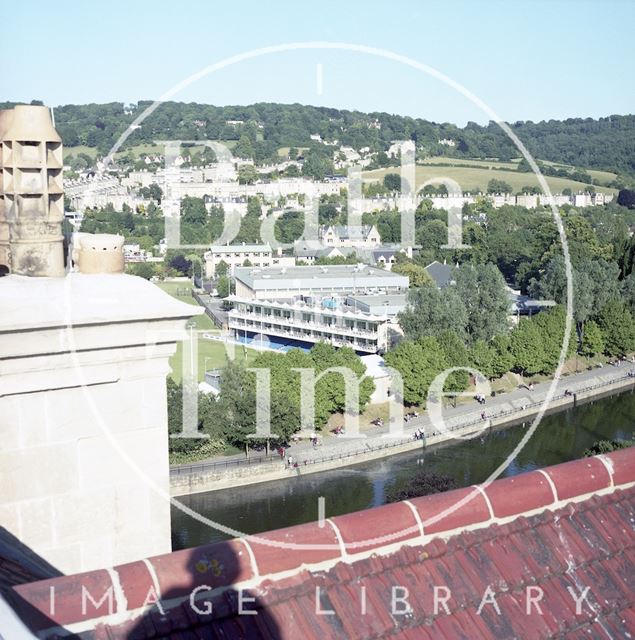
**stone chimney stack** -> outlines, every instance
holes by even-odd
[[[43,106],[17,105],[14,109],[0,112],[0,165],[2,172],[2,200],[0,204],[0,265],[8,267],[11,272],[18,275],[60,277],[64,276],[63,238],[61,228],[64,215],[62,175],[63,160],[61,139],[53,126],[49,109]]]
[[[3,149],[2,141],[4,136],[5,131],[9,128],[13,115],[13,109],[8,110],[0,110],[0,276],[4,272],[8,272],[10,268],[9,227],[6,215],[6,210],[4,194]]]
[[[184,337],[185,322],[204,309],[178,301],[144,279],[124,274],[121,236],[79,234],[75,248],[78,271],[65,274],[61,228],[63,217],[62,144],[46,107],[19,106],[0,113],[0,163],[2,180],[0,206],[0,263],[11,272],[0,280],[0,526],[61,572],[68,573],[108,566],[171,550],[166,375],[178,341]]]

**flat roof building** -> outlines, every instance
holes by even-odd
[[[398,293],[396,294],[372,295],[352,295],[348,296],[346,301],[348,306],[360,311],[377,315],[389,317],[393,317],[405,309],[407,305],[407,293]]]
[[[363,264],[352,265],[273,267],[264,269],[242,268],[235,268],[236,295],[240,297],[258,299],[287,298],[314,293],[319,294],[337,294],[341,295],[355,293],[373,294],[406,292],[409,285],[408,277]]]
[[[228,298],[235,306],[229,313],[229,328],[237,339],[245,343],[266,341],[282,350],[295,346],[309,346],[321,341],[339,347],[347,346],[360,353],[370,354],[384,351],[389,345],[391,333],[388,328],[389,319],[382,301],[391,297],[396,305],[408,289],[408,277],[361,264],[352,265],[283,267],[264,269],[237,268],[235,272],[236,293]],[[373,306],[365,304],[363,309],[347,303],[351,295],[384,298]],[[381,306],[380,313],[375,312]]]

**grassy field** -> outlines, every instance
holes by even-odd
[[[514,170],[518,167],[519,160],[508,161],[490,160],[476,160],[464,159],[440,156],[435,156],[426,158],[420,163],[424,165],[451,164],[456,166],[469,165],[478,166],[485,169],[496,168]]]
[[[592,178],[600,183],[608,183],[613,181],[617,176],[617,174],[611,172],[591,169],[581,168],[584,171],[589,174]],[[569,170],[576,168],[574,166],[548,161],[540,161],[547,165],[557,168],[563,168]]]
[[[200,336],[198,343],[198,380],[203,381],[205,370],[225,367],[228,360],[228,355],[224,344],[219,341],[206,339]],[[187,282],[169,282],[158,283],[157,286],[180,301],[198,306],[197,302],[189,294],[192,286]],[[183,344],[179,342],[175,353],[170,360],[170,365],[172,370],[171,377],[177,382],[181,382],[183,369]],[[206,314],[201,314],[192,319],[197,330],[203,330],[208,334],[220,335],[220,332]],[[257,351],[237,345],[234,349],[234,356],[236,360],[249,363],[257,356]],[[188,290],[188,295],[178,295],[177,290]]]
[[[291,147],[286,146],[288,147],[282,147],[278,149],[278,155],[283,158],[287,156]],[[308,150],[308,147],[296,147],[300,153],[305,151]]]
[[[511,186],[514,193],[526,186],[539,186],[536,176],[532,173],[521,173],[513,171],[492,170],[486,167],[476,168],[462,166],[440,167],[417,165],[416,170],[416,187],[420,188],[426,181],[435,178],[449,178],[457,182],[463,191],[475,192],[477,190],[486,190],[489,180],[494,179],[505,181]],[[568,179],[556,177],[545,177],[552,193],[560,193],[564,188],[569,188],[574,192],[584,190],[584,183]],[[366,182],[378,181],[382,180],[385,174],[395,172],[395,168],[390,168],[364,172],[363,177]],[[598,191],[616,193],[617,190],[599,186]]]
[[[473,160],[440,156],[438,157],[428,157],[419,163],[426,165],[450,164],[456,166],[478,166],[487,169],[491,168],[506,169],[515,171],[521,159],[514,159],[510,161],[488,160]],[[571,171],[575,169],[580,169],[584,171],[600,184],[612,182],[618,175],[611,172],[598,170],[588,169],[545,160],[539,161],[546,165]]]

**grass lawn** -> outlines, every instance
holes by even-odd
[[[198,342],[198,380],[203,381],[205,370],[225,367],[229,357],[223,342],[206,339],[201,336]],[[192,305],[199,306],[197,302],[190,296],[191,286],[190,282],[172,281],[167,281],[156,284],[163,290],[178,300]],[[170,360],[170,365],[172,370],[171,377],[177,382],[181,382],[183,367],[183,343],[178,342],[175,354]],[[205,313],[192,318],[196,329],[205,331],[211,334],[220,335],[220,331]],[[234,356],[236,360],[248,363],[252,361],[259,352],[240,346],[234,346]],[[187,295],[179,295],[176,291],[184,291],[187,290]]]
[[[521,190],[525,186],[539,186],[536,176],[532,173],[521,173],[513,171],[504,171],[485,168],[479,169],[461,166],[440,167],[416,165],[416,187],[419,188],[426,181],[435,178],[447,177],[457,182],[463,191],[473,192],[478,189],[485,190],[490,179],[502,180],[510,184],[514,193]],[[568,179],[556,177],[545,177],[553,193],[560,193],[563,189],[569,187],[573,192],[584,190],[584,183]],[[395,172],[394,168],[365,171],[363,175],[366,182],[381,181],[386,173]],[[615,189],[600,187],[600,191],[612,193],[616,193]]]
[[[166,281],[162,282],[156,283],[158,287],[178,300],[190,304],[199,306],[197,302],[191,295],[192,286],[190,281]]]
[[[200,338],[198,342],[198,380],[203,381],[205,370],[222,368],[227,364],[229,357],[226,352],[225,345],[219,341]],[[181,382],[183,367],[183,344],[178,342],[176,352],[170,360],[170,365],[172,369],[171,377],[177,382]],[[239,346],[235,346],[234,353],[235,360],[249,364],[258,355],[257,351]]]

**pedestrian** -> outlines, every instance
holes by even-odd
[[[486,420],[486,414],[484,410],[481,414],[481,418],[482,420]]]
[[[293,458],[294,457],[290,456],[288,458],[288,464],[289,468],[291,468],[293,464]]]

